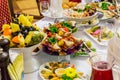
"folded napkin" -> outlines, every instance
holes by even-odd
[[[23,54],[18,54],[14,61],[8,65],[8,71],[10,76],[12,80],[22,80],[22,76],[23,70],[24,69],[23,66]]]

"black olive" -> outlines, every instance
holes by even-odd
[[[18,32],[13,32],[12,35],[13,37],[18,35],[20,32],[21,31],[16,31]]]
[[[28,35],[25,34],[22,34],[24,38]]]
[[[52,79],[53,77],[53,75],[49,75],[48,79]]]
[[[35,29],[36,28],[30,27],[29,26],[29,31],[34,31]]]
[[[49,69],[49,66],[45,66],[45,68]]]
[[[91,24],[91,21],[88,21],[88,24]]]

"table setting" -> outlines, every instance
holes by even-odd
[[[35,56],[41,63],[40,69],[36,72],[29,74],[25,74],[25,79],[27,80],[28,78],[26,77],[31,77],[31,79],[33,74],[35,79],[36,77],[37,79],[38,80],[60,80],[64,80],[64,78],[68,78],[74,80],[103,80],[99,78],[101,76],[99,75],[98,74],[98,78],[94,76],[94,71],[93,72],[90,70],[94,70],[93,68],[92,63],[90,60],[92,57],[100,55],[104,55],[103,59],[106,59],[108,57],[111,59],[109,56],[109,55],[111,51],[109,53],[109,49],[108,47],[110,44],[113,45],[109,40],[112,40],[115,35],[116,23],[112,23],[117,21],[114,20],[118,20],[114,17],[110,18],[105,18],[103,14],[102,18],[101,19],[101,14],[98,14],[99,10],[97,13],[97,16],[96,14],[90,17],[82,18],[75,18],[61,17],[61,14],[60,17],[53,17],[47,16],[43,14],[45,17],[41,20],[35,23],[36,25],[41,27],[47,34],[48,38],[51,38],[44,41],[49,41],[42,44],[48,43],[47,44],[47,46],[52,42],[50,41],[51,39],[54,43],[51,44],[54,46],[47,48],[48,53],[42,49],[37,55],[39,56]],[[66,42],[64,42],[64,37],[65,39],[69,36],[65,37],[63,35],[61,39],[61,36],[62,32],[61,33],[60,35],[59,30],[60,26],[61,27],[60,23],[61,25],[62,23],[62,27],[65,26],[70,30],[64,29],[66,30],[60,29],[62,31],[67,31],[66,33],[71,30],[65,25],[63,25],[63,20],[65,24],[66,21],[70,22],[71,21],[75,21],[75,27],[76,25],[78,29],[74,33],[70,33],[77,39],[82,40],[83,42],[82,46],[84,46],[83,49],[81,47],[79,53],[75,50],[75,53],[72,53],[72,55],[68,55],[59,53],[59,57],[58,56],[50,55],[52,54],[58,54],[58,52],[56,53],[56,49],[58,51],[60,50],[64,51],[60,47],[63,43],[65,46]],[[109,67],[108,71],[111,70],[115,70],[110,73],[109,78],[109,79],[106,76],[106,80],[115,80],[119,80],[119,71],[116,74],[116,70],[119,70],[119,67],[118,65],[117,68],[113,66],[113,68],[108,65],[114,64],[116,63],[106,63],[107,61],[106,62],[94,63],[93,63],[94,65],[98,65],[99,68],[96,68],[101,71],[102,69],[105,70]],[[67,68],[70,68],[74,65],[74,67],[71,68],[73,68],[79,73],[79,72],[84,76],[82,77],[72,77],[72,78],[65,73]],[[99,20],[98,23],[95,24],[91,26],[90,24],[86,26],[87,25],[81,25],[80,23],[86,24],[85,23],[93,18],[97,18]],[[59,66],[54,69],[55,68],[52,68],[53,72],[55,72],[54,74],[50,72],[52,64],[54,67],[54,64],[59,65]],[[65,64],[68,66],[60,66],[61,63],[59,62],[67,62],[70,64]],[[111,6],[111,4],[106,2],[101,2],[101,5],[104,4]],[[55,29],[53,31],[49,28],[53,28],[57,27],[59,29]],[[47,58],[48,59],[42,59],[41,55],[42,56],[43,56]],[[85,55],[85,51],[87,50],[88,51],[87,54],[89,55]],[[105,6],[100,6],[98,7],[105,8]],[[59,70],[61,72],[59,76],[58,74]],[[49,50],[55,51],[51,53]],[[77,4],[73,3],[71,4],[74,4],[73,7]],[[70,42],[68,43],[72,45],[72,42]],[[100,61],[105,61],[101,59],[100,57]],[[91,5],[95,4],[96,3],[92,3]],[[58,23],[59,25],[59,28],[57,26]],[[54,37],[55,39],[52,38],[50,36]],[[67,56],[61,56],[60,55],[65,55]],[[64,8],[66,8],[65,5],[64,4]],[[96,37],[97,37],[97,39],[93,39]],[[103,66],[102,64],[107,64]],[[98,1],[97,5],[99,3]],[[67,6],[68,10],[69,8]],[[102,10],[101,13],[103,13]],[[115,76],[117,77],[115,78],[114,76]],[[108,74],[107,72],[105,73]],[[90,74],[93,73],[92,75]],[[78,73],[77,75],[79,76]],[[80,3],[79,5],[81,5]],[[50,33],[51,31],[52,33]],[[57,38],[56,37],[57,34]],[[100,41],[99,39],[100,37]],[[55,40],[56,38],[57,40]],[[54,47],[55,49],[53,49]],[[92,50],[93,48],[93,52]],[[107,57],[105,57],[106,55]],[[112,74],[113,72],[114,74]],[[96,22],[96,19],[95,20]],[[43,25],[44,24],[46,25]],[[91,32],[92,31],[94,32]],[[94,36],[91,36],[92,35]],[[105,36],[106,35],[108,36]],[[102,37],[103,36],[105,37]],[[40,47],[41,49],[41,46]],[[82,51],[84,52],[81,52]],[[90,51],[92,52],[89,52]],[[99,65],[100,64],[102,65]],[[56,75],[58,76],[55,76]],[[60,76],[61,75],[63,76]]]

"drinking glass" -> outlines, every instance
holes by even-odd
[[[49,1],[47,0],[41,0],[40,3],[40,11],[43,15],[47,14],[47,12],[49,8]]]
[[[91,57],[90,57],[89,61],[90,60],[92,67],[92,71],[91,75],[90,80],[114,80],[113,75],[113,70],[120,71],[117,67],[116,69],[116,65],[115,67],[114,64],[111,64],[107,59],[107,55],[105,54],[97,54],[95,55]],[[112,62],[113,63],[114,62],[114,58]]]
[[[51,17],[56,18],[62,17],[63,15],[62,0],[50,0],[50,6],[49,10],[51,14]]]

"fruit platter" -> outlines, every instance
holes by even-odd
[[[1,33],[3,37],[8,39],[10,42],[10,48],[9,52],[14,53],[23,53],[24,61],[24,73],[30,73],[38,69],[39,68],[39,64],[36,63],[38,63],[36,59],[32,57],[32,53],[35,48],[39,47],[40,43],[42,42],[45,37],[45,33],[37,26],[33,24],[32,23],[33,17],[31,16],[20,14],[22,15],[20,15],[12,20],[14,21],[9,24],[5,24],[2,26],[2,30]]]
[[[106,45],[102,42],[105,42],[109,40],[113,37],[113,33],[108,27],[104,26],[97,26],[99,25],[92,27],[93,28],[86,29],[84,30],[87,35],[89,36],[99,44],[102,45]]]
[[[10,41],[10,47],[13,48],[20,48],[29,47],[35,45],[39,43],[43,40],[45,34],[44,33],[38,26],[34,25],[31,23],[32,21],[29,16],[20,15],[19,17],[14,19],[14,21],[9,24],[4,24],[2,27],[2,32],[1,32],[3,37],[9,39]]]
[[[48,62],[40,66],[39,70],[39,74],[42,79],[45,80],[87,80],[86,77],[86,75],[85,77],[83,72],[77,72],[77,71],[74,65],[70,65],[72,66],[68,65],[68,63],[62,62],[58,62],[52,61],[54,62]]]
[[[44,33],[48,34],[47,35],[47,37],[42,43],[41,49],[45,52],[51,55],[55,55],[59,56],[60,55],[64,56],[67,55],[72,54],[78,50],[79,50],[80,47],[83,42],[81,39],[78,39],[73,36],[72,33],[76,31],[76,28],[72,28],[73,26],[69,23],[71,22],[59,22],[57,23],[56,23],[52,25],[50,25],[47,29],[45,26],[44,31]]]
[[[71,19],[74,20],[83,20],[81,21],[86,20],[91,20],[93,18],[97,17],[97,15],[96,10],[97,12],[96,8],[93,7],[87,4],[84,4],[80,3],[78,4],[74,7],[67,9],[65,9],[63,15],[64,13],[65,18]]]
[[[103,16],[99,19],[102,20],[107,20],[112,18],[116,15],[113,13],[113,11],[115,8],[115,7],[112,3],[104,1],[102,2],[95,2],[89,3],[89,5],[94,6],[96,8],[97,12],[101,14]]]

